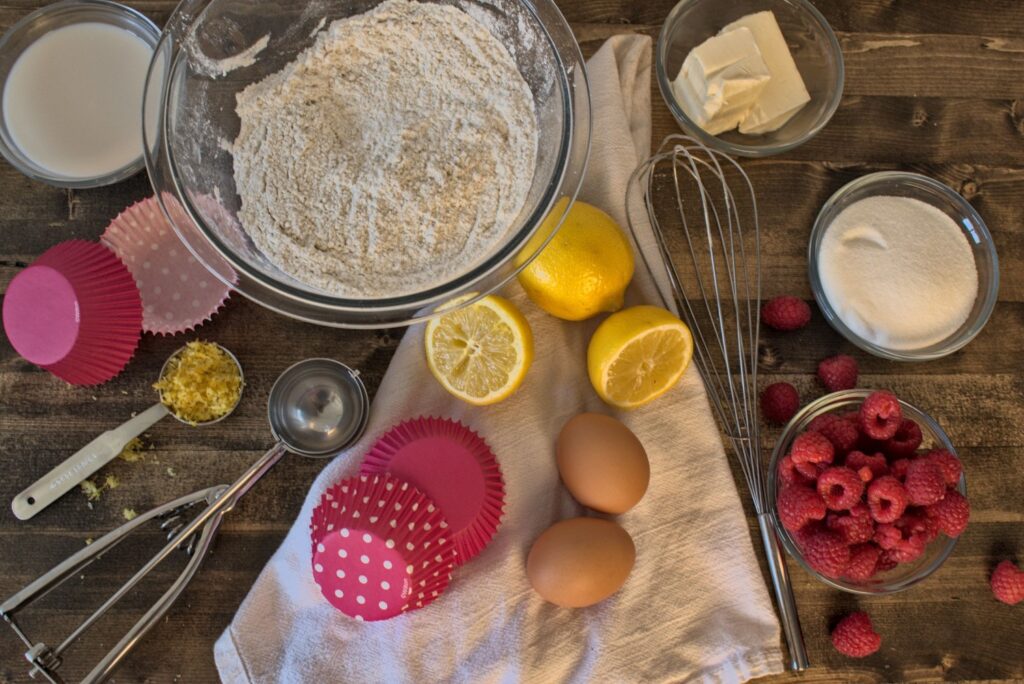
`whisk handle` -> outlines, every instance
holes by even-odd
[[[790,654],[790,668],[794,671],[802,671],[810,667],[788,572],[771,516],[766,513],[758,516],[758,522],[767,559],[780,619]]]

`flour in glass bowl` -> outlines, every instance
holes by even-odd
[[[855,202],[839,213],[827,227],[818,252],[818,266],[824,295],[843,323],[859,336],[885,348],[897,350],[921,349],[947,339],[967,321],[977,297],[979,278],[972,250],[963,232],[954,220],[937,207],[913,198],[893,196],[873,196]]]
[[[531,186],[537,155],[537,123],[532,93],[508,52],[481,23],[455,7],[398,0],[388,0],[369,12],[333,22],[294,62],[238,93],[236,110],[242,127],[232,146],[236,187],[241,201],[239,220],[266,258],[295,279],[335,295],[354,298],[386,297],[422,291],[466,272],[499,244],[517,218]]]

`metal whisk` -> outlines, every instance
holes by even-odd
[[[757,408],[757,381],[760,285],[760,235],[755,195],[749,177],[735,161],[688,136],[673,135],[666,138],[656,154],[639,166],[630,179],[626,198],[628,222],[642,260],[655,281],[664,305],[674,304],[691,329],[695,348],[694,361],[703,379],[713,409],[745,477],[757,516],[781,622],[789,648],[791,669],[800,671],[809,666],[788,574],[767,501],[767,468],[761,454]],[[651,225],[655,246],[642,238],[645,228],[641,216]],[[740,195],[733,192],[731,184],[741,187]],[[645,242],[654,253],[648,257]]]

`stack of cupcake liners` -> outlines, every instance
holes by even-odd
[[[500,468],[485,440],[461,423],[442,418],[422,417],[400,423],[386,432],[366,453],[358,475],[339,482],[326,491],[314,510],[310,524],[312,547],[312,575],[325,599],[345,614],[364,622],[385,619],[427,606],[446,590],[453,570],[477,556],[495,535],[503,513],[505,490]],[[396,571],[402,566],[406,577]]]

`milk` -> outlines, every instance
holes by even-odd
[[[23,154],[48,172],[72,179],[92,178],[112,173],[138,159],[142,153],[142,107],[145,76],[153,50],[144,40],[127,30],[104,23],[88,22],[61,27],[40,38],[23,51],[12,68],[3,91],[3,112],[12,140]]]

